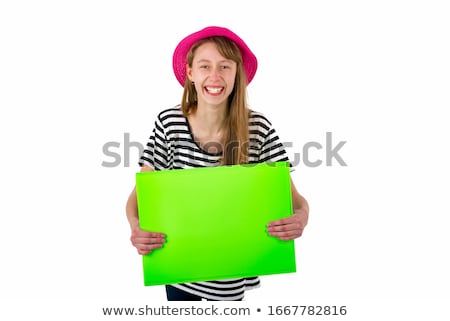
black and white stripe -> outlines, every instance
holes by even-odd
[[[220,164],[221,154],[214,154],[204,151],[194,139],[189,123],[182,113],[179,106],[164,110],[159,114],[155,122],[154,128],[146,147],[142,154],[139,162],[141,166],[146,165],[158,170],[176,169],[217,166]],[[267,118],[262,113],[251,111],[249,119],[249,163],[288,161],[286,151],[275,130]],[[177,284],[171,285],[180,289],[210,300],[242,300],[245,290],[260,287],[260,280],[257,276],[250,278],[242,278],[226,280]]]

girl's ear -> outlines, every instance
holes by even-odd
[[[192,82],[192,69],[187,63],[186,66],[186,75],[190,82],[191,80]]]

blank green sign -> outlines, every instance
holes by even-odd
[[[289,168],[286,162],[239,165],[163,171],[141,172],[136,174],[136,186],[141,229],[164,233],[167,241],[163,247],[143,257],[144,285],[155,285],[214,280],[294,272],[296,271],[294,241],[282,241],[267,234],[266,227],[270,221],[292,215],[292,207]]]

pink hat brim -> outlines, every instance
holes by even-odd
[[[175,50],[173,56],[173,71],[179,83],[184,87],[186,76],[186,60],[187,54],[192,46],[193,45],[200,40],[210,37],[217,36],[221,36],[226,37],[236,43],[241,52],[244,68],[247,78],[247,85],[251,82],[256,72],[258,63],[256,57],[243,40],[233,32],[226,28],[214,26],[210,26],[189,35],[179,42]]]

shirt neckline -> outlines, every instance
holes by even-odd
[[[184,115],[183,115],[190,137],[191,140],[201,152],[210,156],[214,156],[218,157],[222,156],[223,152],[217,153],[211,153],[203,149],[195,138],[190,124],[188,118]]]

